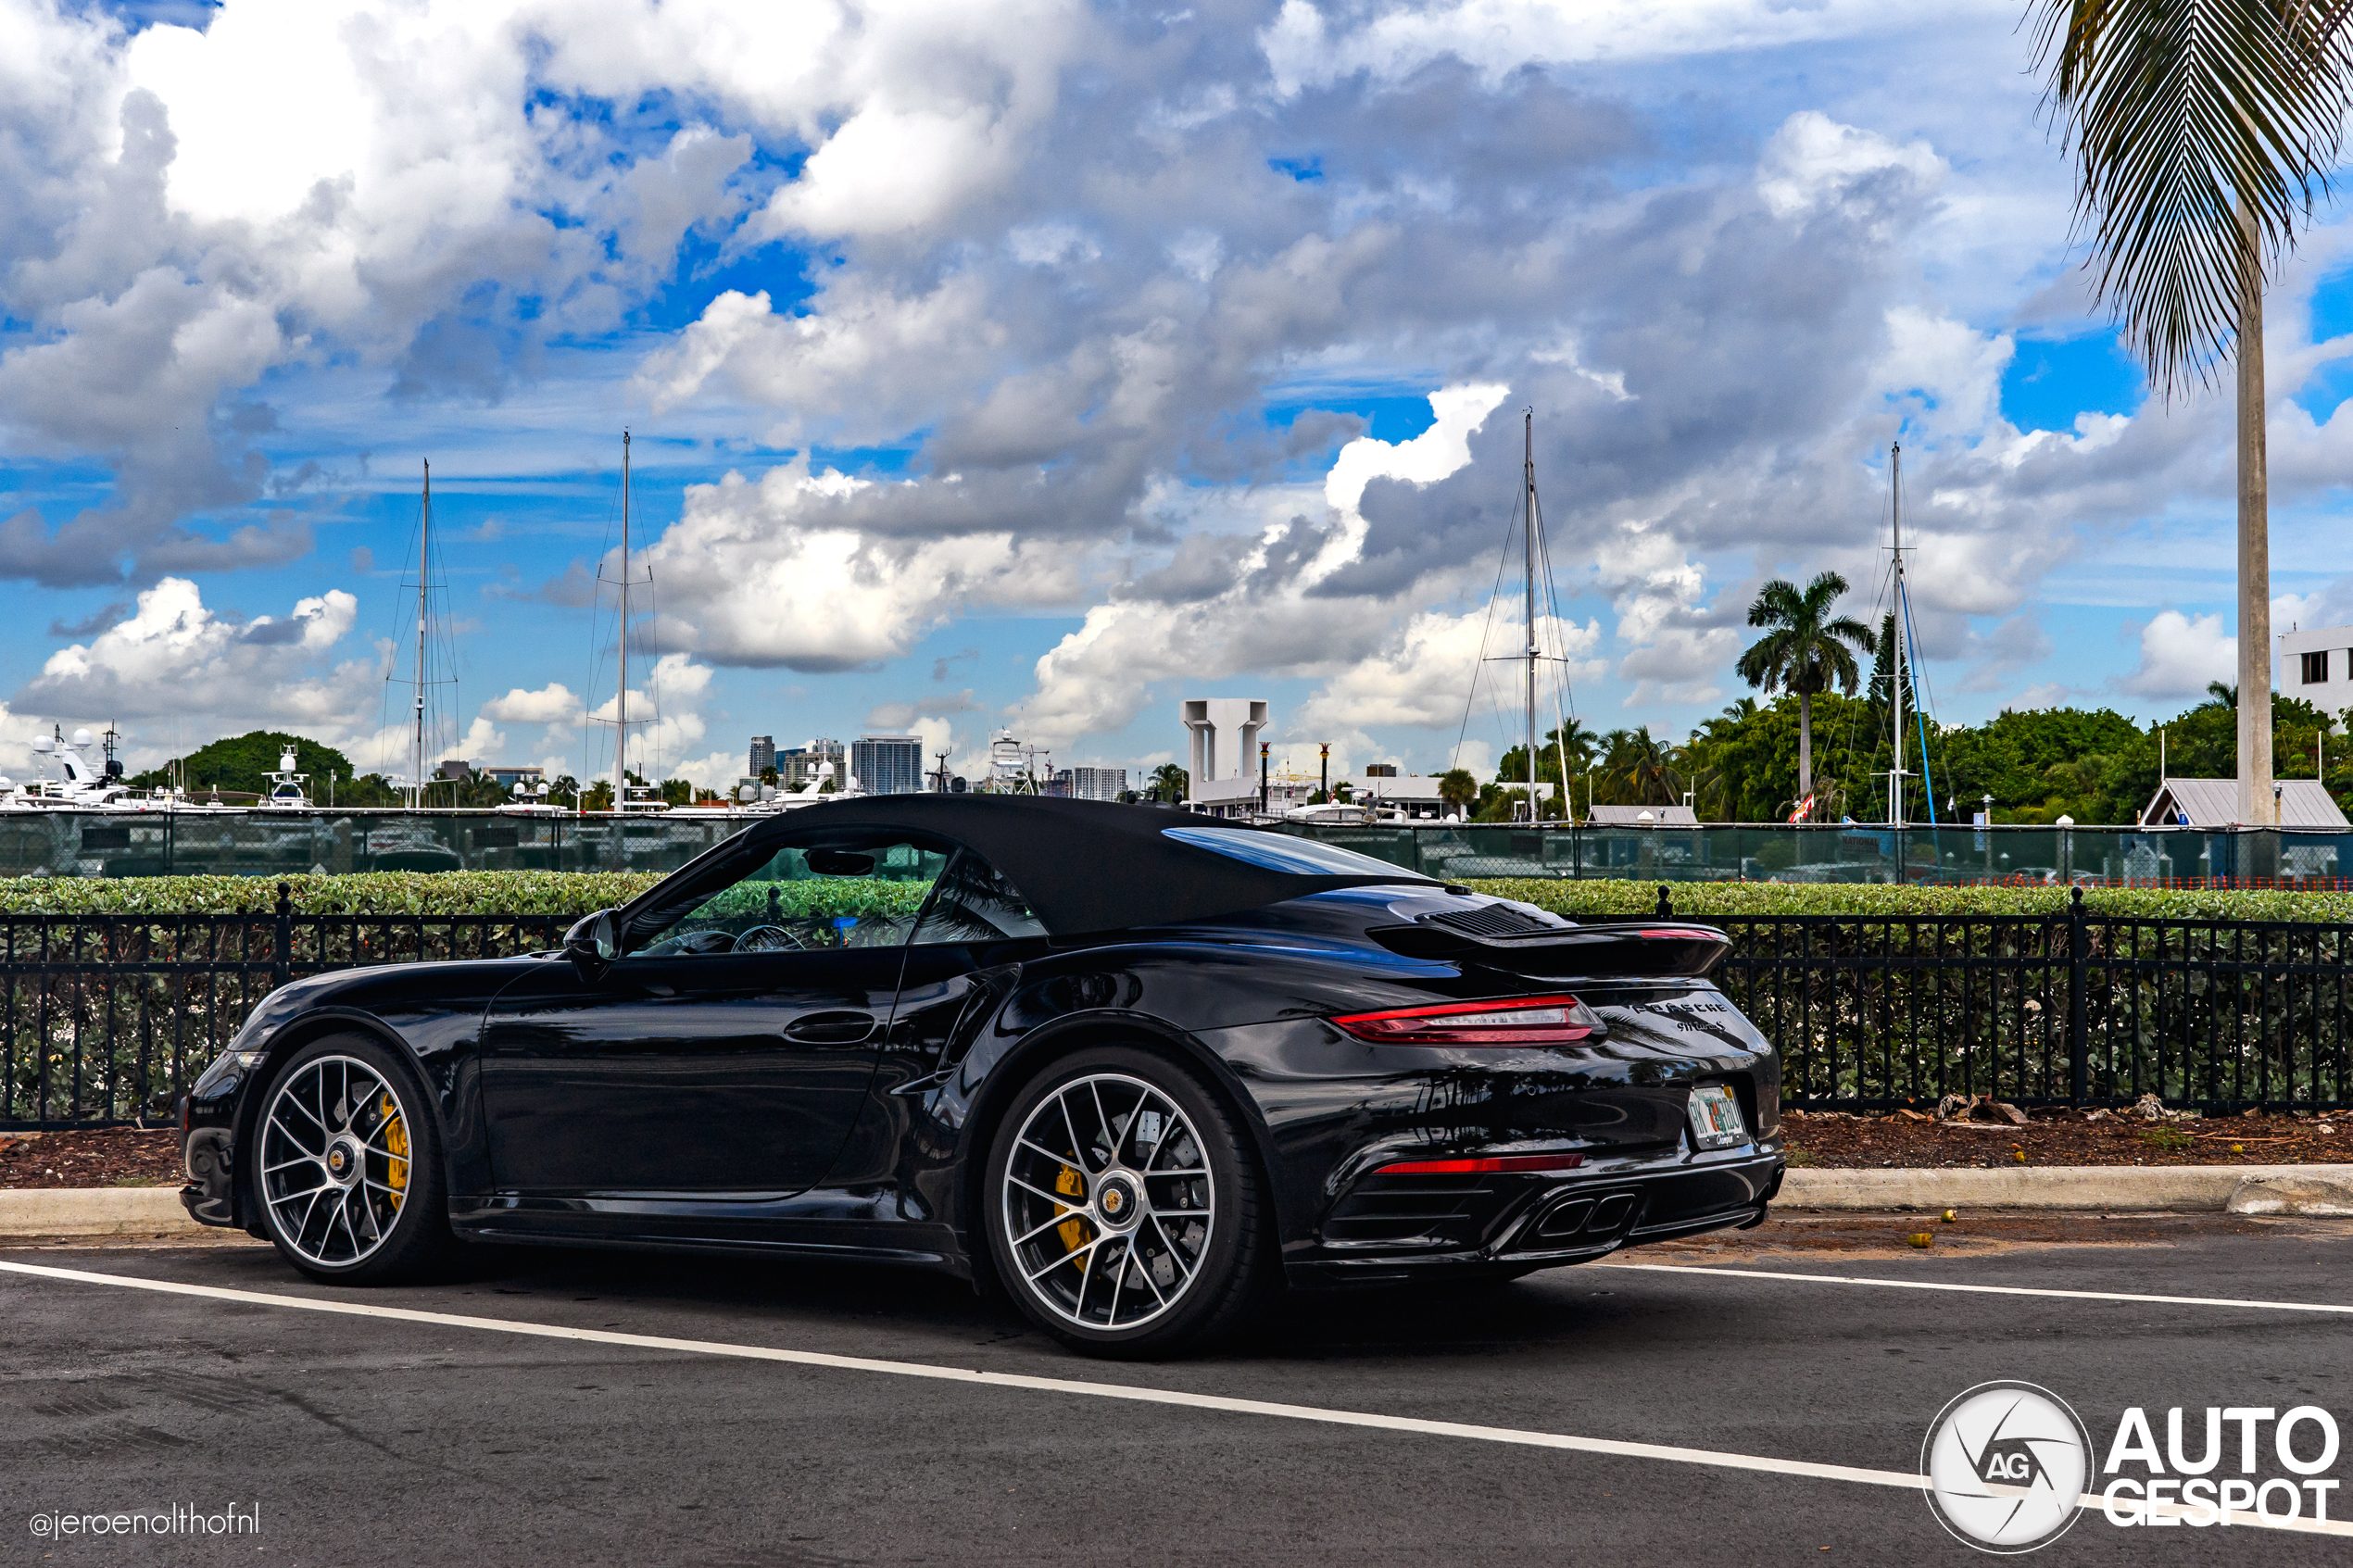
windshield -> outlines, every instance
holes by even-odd
[[[1177,826],[1162,830],[1166,837],[1266,869],[1303,875],[1379,876],[1413,881],[1424,880],[1416,873],[1383,860],[1315,840],[1260,831],[1208,826]]]

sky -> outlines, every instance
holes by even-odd
[[[1512,738],[1519,591],[1500,560],[1531,440],[1555,587],[1540,634],[1580,720],[1678,736],[1738,697],[1747,606],[1767,579],[1841,571],[1858,617],[1884,604],[1891,443],[1902,442],[1903,513],[1925,688],[1948,723],[2057,702],[2170,715],[2234,671],[2233,446],[2229,389],[2154,400],[2086,288],[2065,152],[2045,120],[2019,0],[386,0],[0,4],[0,771],[29,768],[34,734],[116,723],[132,768],[258,726],[340,746],[362,771],[408,769],[422,478],[433,468],[431,753],[588,775],[611,765],[616,580],[633,578],[632,755],[651,774],[732,784],[749,738],[912,733],[970,773],[1004,730],[1075,766],[1182,761],[1184,697],[1265,697],[1277,765],[1488,770]],[[2353,226],[2324,207],[2273,284],[2267,310],[2274,629],[2353,622],[2353,536],[2339,522],[2353,451]],[[623,432],[631,433],[631,557],[619,556]]]

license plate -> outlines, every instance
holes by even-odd
[[[1689,1099],[1687,1112],[1695,1148],[1704,1150],[1735,1147],[1748,1141],[1740,1105],[1732,1089],[1729,1085],[1710,1085],[1693,1090]]]

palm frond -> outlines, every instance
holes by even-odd
[[[2207,383],[2234,341],[2243,291],[2277,268],[2317,198],[2327,194],[2353,95],[2353,56],[2344,23],[2353,0],[2037,0],[2036,67],[2050,67],[2046,101],[2077,160],[2077,221],[2092,237],[2097,292],[2157,388],[2169,398],[2193,383]]]

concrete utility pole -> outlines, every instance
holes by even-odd
[[[2251,211],[2242,203],[2239,213],[2242,245],[2239,318],[2236,337],[2238,554],[2239,622],[2236,730],[2239,821],[2247,825],[2276,827],[2281,818],[2273,783],[2273,740],[2271,706],[2271,650],[2269,613],[2267,435],[2262,332],[2263,310],[2260,253]]]

